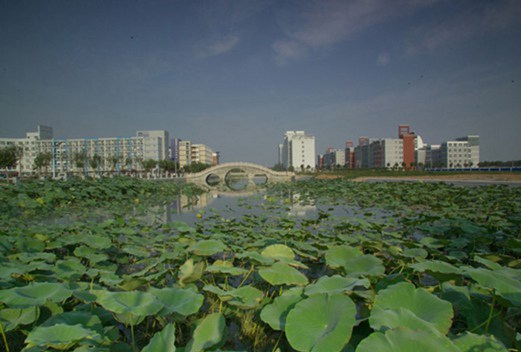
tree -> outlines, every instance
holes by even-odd
[[[15,168],[18,161],[21,156],[21,149],[13,145],[5,148],[0,149],[0,168],[4,168],[7,169],[11,168]]]
[[[157,166],[157,161],[152,159],[148,159],[144,161],[143,162],[143,167],[146,173],[148,173]]]
[[[173,160],[160,160],[158,164],[161,169],[167,172],[172,173],[176,172],[178,168],[177,162]]]
[[[42,153],[38,153],[35,158],[34,161],[34,166],[39,172],[43,167],[45,170],[45,174],[47,174],[47,170],[50,164],[53,159],[53,154],[49,152],[44,152]]]
[[[111,170],[114,171],[116,169],[117,165],[120,160],[121,159],[117,156],[115,155],[108,157],[109,164],[110,162]]]
[[[94,154],[90,160],[89,159],[89,164],[93,171],[97,171],[95,170],[98,169],[98,175],[99,173],[99,167],[101,164],[102,158],[98,154]]]
[[[286,171],[286,170],[283,164],[277,163],[279,164],[275,164],[271,169],[275,171]]]
[[[85,165],[86,157],[86,152],[84,151],[80,151],[82,152],[77,152],[74,154],[74,158],[75,166],[80,169],[84,169]]]

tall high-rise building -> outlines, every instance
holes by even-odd
[[[315,152],[315,137],[307,134],[303,131],[287,131],[284,137],[282,161],[285,168],[293,167],[296,170],[306,169],[304,170],[314,170],[316,161]]]
[[[398,134],[400,139],[403,140],[403,163],[406,169],[413,168],[415,161],[415,145],[416,135],[410,131],[410,125],[399,125],[399,132]]]

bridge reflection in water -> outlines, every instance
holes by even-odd
[[[293,172],[278,172],[257,164],[241,162],[233,162],[218,165],[194,174],[189,174],[184,177],[186,182],[194,183],[210,190],[227,191],[237,191],[252,190],[260,186],[268,183],[285,182],[289,181],[296,176]]]

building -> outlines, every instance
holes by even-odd
[[[442,143],[440,147],[440,160],[443,167],[452,168],[477,168],[480,161],[479,136],[475,135],[458,138],[454,141],[447,141]]]
[[[179,165],[181,168],[192,164],[193,163],[200,163],[210,165],[217,165],[214,163],[219,163],[220,156],[210,147],[206,145],[202,144],[194,144],[188,140],[180,140],[178,144],[179,156]]]
[[[416,161],[415,157],[416,135],[410,131],[410,125],[399,125],[399,129],[398,134],[399,138],[403,141],[402,163],[406,169],[410,169],[414,167]]]
[[[345,146],[345,167],[349,169],[354,169],[355,167],[355,149],[354,145],[352,141],[346,141]]]
[[[0,149],[13,144],[21,149],[21,155],[16,168],[9,171],[17,171],[19,175],[30,176],[36,173],[34,161],[39,153],[48,153],[52,155],[51,165],[49,165],[50,171],[54,177],[65,177],[73,174],[100,175],[114,173],[143,171],[143,161],[148,159],[159,160],[169,159],[168,132],[164,131],[137,131],[136,137],[85,138],[71,139],[53,139],[53,128],[46,126],[38,126],[37,132],[30,132],[26,134],[26,138],[0,138]]]
[[[343,167],[345,166],[345,161],[346,157],[345,154],[345,150],[341,149],[338,149],[328,148],[327,152],[323,155],[323,167],[330,169],[334,168]]]
[[[307,134],[303,131],[287,131],[284,137],[284,141],[282,151],[282,156],[283,166],[287,169],[292,168],[296,170],[314,170],[316,157],[315,150],[315,137]]]

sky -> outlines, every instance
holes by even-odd
[[[294,0],[0,0],[0,137],[23,137],[41,125],[53,126],[55,138],[125,137],[134,136],[137,130],[168,130],[171,136],[208,145],[221,153],[221,162],[246,161],[271,166],[277,163],[277,148],[287,130],[303,130],[315,136],[317,155],[329,148],[342,148],[347,140],[357,141],[359,136],[378,138],[397,138],[398,124],[407,124],[430,145],[472,134],[480,134],[481,160],[521,160],[521,0],[324,0],[316,1]]]

